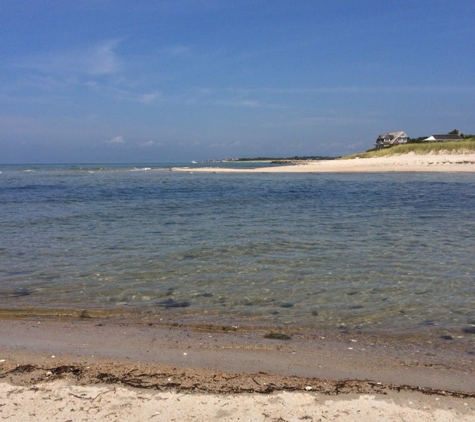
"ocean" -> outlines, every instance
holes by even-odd
[[[380,336],[452,342],[454,346],[472,350],[475,343],[475,182],[474,174],[452,173],[305,174],[299,173],[193,173],[193,167],[201,164],[165,163],[130,165],[0,165],[0,309],[30,313],[79,311],[153,321],[242,326],[252,326],[320,332],[345,331]],[[190,172],[172,172],[170,166],[190,166]],[[254,167],[256,163],[229,163],[224,165]]]

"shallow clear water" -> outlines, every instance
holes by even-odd
[[[88,166],[0,166],[0,308],[120,309],[141,313],[153,312],[200,321],[232,320],[272,326],[286,325],[314,329],[353,329],[369,332],[417,335],[429,331],[474,339],[469,332],[475,324],[475,176],[471,174],[226,174],[169,172],[166,165],[126,166]]]

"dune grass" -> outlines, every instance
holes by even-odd
[[[411,153],[423,155],[444,153],[451,154],[456,154],[475,153],[475,138],[470,138],[459,141],[441,142],[417,143],[409,143],[388,148],[384,148],[375,150],[370,150],[366,152],[358,153],[342,157],[344,159],[365,158],[391,156]]]

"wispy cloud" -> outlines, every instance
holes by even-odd
[[[107,144],[116,145],[124,144],[125,142],[123,136],[117,136],[111,139],[106,142]]]
[[[302,117],[291,120],[286,122],[286,125],[301,126],[312,126],[331,125],[335,126],[344,125],[365,124],[370,123],[375,121],[376,119],[365,116],[358,116],[336,115],[331,116],[329,115],[322,115],[320,116]]]
[[[150,104],[161,97],[161,94],[158,92],[150,92],[152,93],[142,94],[138,96],[140,102],[144,104]]]
[[[68,51],[52,52],[32,55],[16,61],[14,64],[19,67],[31,69],[47,74],[81,74],[95,76],[115,74],[119,72],[122,66],[121,62],[115,50],[119,44],[119,40],[107,40],[89,47],[73,49]]]
[[[232,107],[249,108],[255,109],[259,108],[264,109],[287,109],[288,106],[268,101],[252,99],[229,98],[229,99],[218,100],[214,101],[215,106],[216,105]]]
[[[121,64],[119,59],[114,50],[120,42],[117,40],[110,40],[95,46],[92,50],[87,52],[86,60],[87,66],[87,71],[92,74],[95,75],[111,74],[116,73],[120,70]]]
[[[100,42],[84,47],[60,51],[37,54],[27,56],[8,64],[11,69],[15,67],[20,70],[12,83],[0,85],[0,91],[4,97],[9,92],[17,94],[9,97],[16,98],[20,101],[50,103],[59,98],[63,101],[74,101],[76,91],[67,91],[86,88],[91,93],[110,99],[144,104],[149,105],[163,99],[163,94],[154,87],[155,83],[144,83],[140,76],[130,74],[130,67],[124,65],[125,60],[120,57],[117,51],[121,41],[117,39],[113,39]],[[177,49],[176,54],[187,49],[183,46]],[[23,92],[22,96],[18,96],[17,92]]]
[[[239,99],[235,100],[231,99],[230,100],[226,100],[218,101],[217,103],[219,104],[237,107],[258,108],[266,107],[260,101],[254,100],[245,100]]]
[[[184,56],[190,53],[191,50],[190,47],[182,45],[176,45],[168,50],[169,54],[173,56]]]
[[[65,139],[103,139],[111,129],[104,122],[101,116],[95,115],[82,115],[80,114],[59,119],[56,115],[52,116],[40,116],[42,115],[31,116],[26,114],[0,114],[0,134],[7,137],[22,136],[35,142],[40,140]]]
[[[231,92],[235,92],[241,95],[247,95],[255,93],[298,95],[338,94],[356,94],[399,93],[475,93],[475,85],[453,86],[447,86],[415,85],[413,86],[336,86],[308,88],[276,88],[266,87],[249,89],[247,88],[227,88]]]
[[[151,104],[159,100],[163,100],[162,93],[156,90],[144,93],[138,91],[124,82],[123,84],[117,83],[105,83],[102,81],[89,80],[81,84],[97,94],[98,94],[118,100],[140,103],[147,105]]]
[[[187,97],[187,102],[197,104],[213,105],[231,107],[248,108],[285,109],[288,107],[275,101],[269,101],[269,98],[263,98],[262,92],[249,90],[222,89],[198,87],[192,90]]]
[[[207,144],[208,148],[236,148],[241,146],[243,142],[239,141],[235,141],[233,142],[214,142]]]
[[[400,95],[423,94],[440,95],[455,94],[459,95],[475,93],[475,86],[468,85],[456,86],[434,86],[430,85],[398,86],[356,86],[307,87],[295,88],[277,88],[271,87],[243,88],[229,87],[225,88],[205,87],[201,86],[190,90],[185,100],[190,104],[215,105],[229,107],[261,109],[288,110],[297,107],[294,100],[298,100],[326,95],[333,96],[360,95]],[[341,124],[342,118],[330,115],[306,118],[294,123],[300,126],[322,124]],[[361,121],[351,117],[343,118],[345,125]]]
[[[149,140],[145,142],[139,144],[140,147],[152,147],[156,145],[156,142],[152,140]]]

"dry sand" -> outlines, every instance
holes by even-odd
[[[264,338],[265,331],[247,328],[232,330],[216,327],[166,326],[149,322],[128,322],[109,319],[30,318],[0,320],[0,418],[11,421],[38,420],[65,421],[117,420],[138,421],[148,420],[167,421],[371,421],[376,420],[399,421],[475,421],[475,382],[474,355],[466,350],[454,351],[442,342],[424,341],[419,344],[409,341],[398,347],[397,343],[349,334],[328,337],[293,333],[289,341]]]
[[[174,168],[173,171],[214,172],[264,172],[268,173],[275,172],[296,172],[321,173],[325,172],[342,173],[371,172],[475,172],[475,153],[451,155],[452,154],[439,154],[417,155],[412,153],[410,154],[399,155],[377,158],[365,158],[326,160],[311,161],[285,166],[269,166],[256,169],[236,169],[209,167],[205,168]]]
[[[64,381],[47,382],[30,387],[20,387],[0,383],[0,418],[10,421],[125,421],[204,421],[362,421],[366,422],[377,421],[441,421],[472,422],[475,415],[471,401],[440,397],[427,397],[416,394],[392,394],[388,396],[362,395],[349,395],[333,397],[311,392],[282,392],[265,395],[259,394],[226,395],[214,394],[146,391],[121,387],[120,385],[82,386],[72,385]]]

